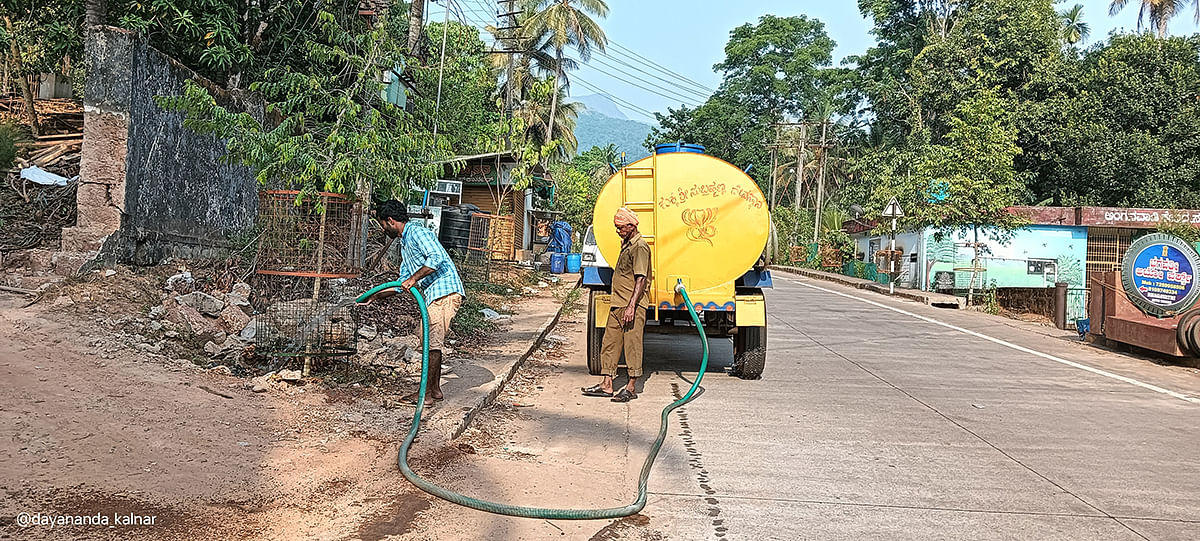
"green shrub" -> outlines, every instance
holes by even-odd
[[[0,122],[0,170],[8,170],[12,168],[17,152],[16,143],[27,138],[21,125],[11,122]]]

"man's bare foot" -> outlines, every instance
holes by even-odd
[[[418,399],[418,393],[414,392],[404,396],[400,399],[400,403],[411,406],[416,406]],[[425,404],[430,404],[436,401],[442,400],[443,396],[441,392],[439,392],[435,395],[432,391],[427,391],[425,397]]]

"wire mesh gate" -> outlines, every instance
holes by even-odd
[[[356,326],[353,304],[354,294],[345,287],[348,279],[358,277],[362,271],[366,231],[366,222],[362,204],[339,194],[325,193],[302,197],[300,192],[289,190],[260,191],[258,224],[261,230],[252,300],[256,353],[282,357],[304,357],[306,372],[310,367],[310,358],[350,355],[356,352]]]

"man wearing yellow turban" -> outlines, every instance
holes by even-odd
[[[619,208],[614,217],[614,226],[623,241],[612,279],[612,297],[600,354],[603,379],[600,384],[581,389],[586,396],[610,397],[615,402],[627,402],[637,398],[636,381],[642,376],[643,334],[649,301],[646,292],[651,273],[651,250],[638,231],[639,219],[635,213],[626,208]],[[623,352],[628,372],[628,381],[625,387],[614,396],[613,381]]]

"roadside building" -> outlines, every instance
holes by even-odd
[[[897,235],[896,250],[901,253],[896,286],[923,290],[961,293],[972,287],[982,288],[1042,290],[1064,281],[1073,293],[1070,303],[1071,316],[1083,317],[1088,276],[1102,272],[1120,269],[1122,257],[1134,238],[1156,230],[1163,222],[1200,224],[1200,210],[1143,209],[1102,207],[1023,207],[1009,209],[1027,220],[1028,226],[1005,235],[997,234],[984,227],[979,229],[977,241],[973,230],[941,236],[936,228],[901,232]],[[886,270],[877,253],[890,247],[890,237],[872,222],[854,220],[843,225],[855,241],[858,261],[879,264],[881,271]],[[979,266],[973,266],[976,241],[980,244]]]

